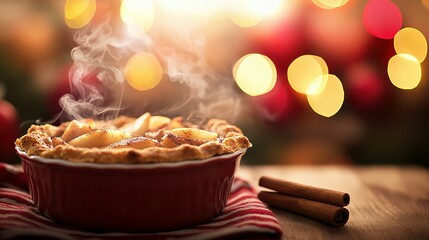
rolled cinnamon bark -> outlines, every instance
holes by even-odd
[[[341,207],[346,206],[350,203],[350,197],[348,193],[332,190],[310,186],[302,184],[276,179],[270,177],[262,176],[259,181],[259,185],[266,188],[274,190],[280,193],[286,194],[292,196],[298,197],[325,203],[330,204]]]
[[[317,219],[330,224],[336,227],[340,227],[347,223],[349,218],[349,214],[348,210],[342,207],[335,206],[328,204],[295,197],[273,192],[261,191],[258,195],[259,199],[264,202],[270,205],[292,212],[316,219]]]

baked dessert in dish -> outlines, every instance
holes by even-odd
[[[243,155],[251,144],[239,128],[219,119],[213,119],[202,125],[193,124],[180,118],[169,118],[146,113],[137,118],[122,116],[109,121],[96,121],[91,119],[75,120],[56,126],[48,124],[31,126],[25,135],[16,140],[16,151],[22,161],[23,168],[29,180],[29,190],[35,205],[45,216],[63,224],[93,231],[106,232],[158,232],[185,228],[204,223],[219,215],[226,204],[233,180]]]
[[[212,119],[203,125],[198,125],[185,121],[181,117],[171,118],[160,116],[153,116],[148,112],[137,118],[122,116],[110,121],[98,121],[90,119],[78,120],[63,123],[57,127],[49,124],[31,126],[25,135],[15,141],[17,148],[31,156],[39,156],[45,158],[61,159],[73,162],[104,163],[146,163],[169,162],[204,159],[219,155],[231,153],[251,147],[251,144],[239,128],[223,120]]]

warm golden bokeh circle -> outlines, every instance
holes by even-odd
[[[317,6],[324,9],[331,9],[340,7],[345,5],[348,1],[349,0],[312,0],[313,3]]]
[[[424,61],[427,55],[428,48],[427,41],[424,35],[418,30],[414,28],[408,27],[402,29],[395,34],[394,41],[394,47],[397,54],[408,54],[413,56],[421,63]]]
[[[65,22],[70,28],[75,29],[79,29],[87,25],[91,21],[94,16],[96,9],[96,0],[66,0],[64,10],[64,18]]]
[[[123,22],[127,24],[129,30],[132,34],[137,35],[146,33],[150,29],[153,24],[155,16],[155,12],[152,0],[123,0],[121,4],[120,13],[121,18]]]
[[[407,89],[405,90],[413,89],[417,87],[421,80],[422,72],[421,66],[418,60],[414,56],[407,54],[397,54],[390,59],[388,63],[388,75],[393,85],[401,89]]]
[[[155,56],[151,54],[146,52],[136,54],[130,58],[125,66],[124,71],[124,76],[130,86],[139,91],[145,91],[153,88],[158,85],[162,78],[163,70],[161,65]]]
[[[272,90],[276,82],[277,78],[277,72],[274,64],[269,58],[265,56],[260,54],[253,53],[244,56],[238,60],[234,66],[233,71],[233,76],[236,82],[240,89],[246,93],[251,96],[256,96],[264,94]]]
[[[337,76],[329,74],[325,88],[320,93],[312,95],[307,95],[307,99],[309,104],[314,111],[320,115],[327,117],[331,117],[339,111],[344,101],[344,91],[343,86],[341,82]]]
[[[289,66],[287,72],[288,81],[293,89],[298,92],[304,94],[316,94],[323,90],[325,84],[327,79],[328,69],[326,62],[320,57],[312,55],[303,55],[294,60]]]

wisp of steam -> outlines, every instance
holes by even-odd
[[[123,101],[127,91],[136,91],[126,87],[126,82],[123,75],[123,69],[126,62],[133,54],[143,51],[151,52],[159,59],[163,66],[164,72],[163,81],[170,81],[174,84],[181,85],[177,89],[181,91],[186,87],[183,98],[177,100],[173,105],[157,109],[152,113],[165,115],[173,117],[179,115],[198,124],[209,118],[221,118],[234,122],[240,112],[241,100],[235,90],[234,83],[231,72],[221,73],[214,70],[206,63],[206,36],[200,29],[207,22],[205,18],[198,15],[198,21],[190,17],[178,18],[173,16],[162,20],[155,26],[157,34],[131,37],[116,30],[110,20],[102,24],[88,26],[76,33],[75,38],[77,45],[72,51],[71,55],[74,63],[69,75],[71,93],[63,96],[60,100],[60,104],[63,110],[63,115],[70,119],[92,118],[105,120],[114,118],[120,114],[129,114],[138,115],[147,111],[144,104],[139,103],[138,112],[127,112],[133,103]],[[158,96],[164,98],[169,96]],[[142,92],[143,97],[146,92]]]

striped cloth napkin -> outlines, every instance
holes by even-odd
[[[29,194],[26,190],[26,177],[22,170],[7,164],[0,163],[0,239],[19,239],[34,238],[43,239],[47,238],[52,239],[110,239],[114,240],[123,239],[236,239],[241,238],[264,239],[280,238],[282,234],[281,227],[271,211],[257,198],[257,194],[253,188],[244,180],[236,178],[232,186],[231,192],[226,206],[220,215],[210,222],[196,226],[194,228],[165,232],[145,234],[113,233],[96,233],[84,231],[74,228],[56,223],[41,214],[35,206]]]

